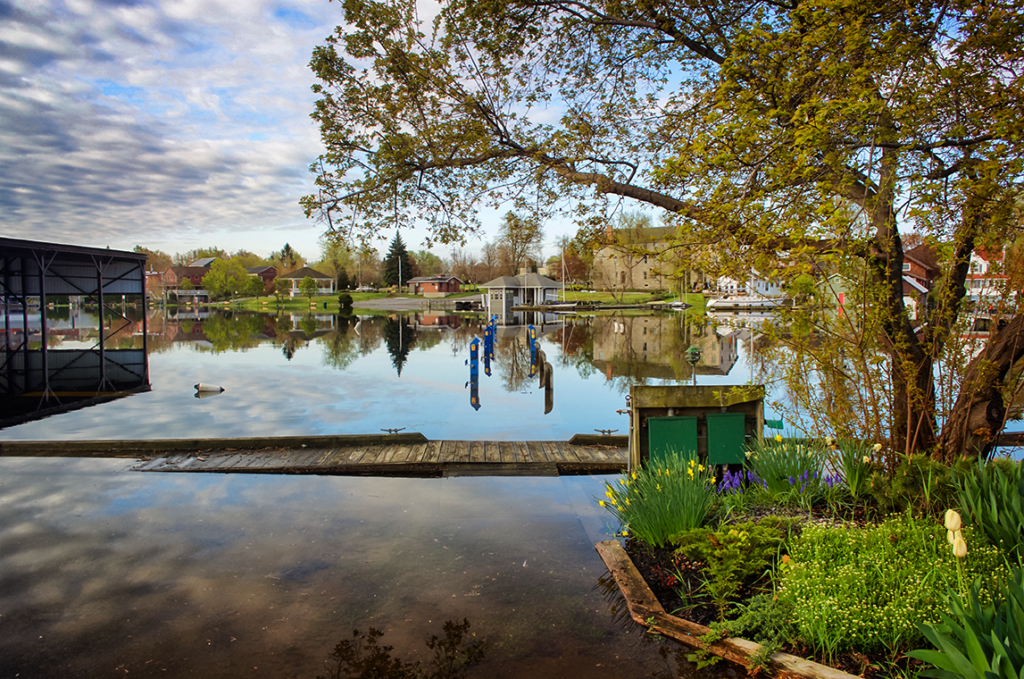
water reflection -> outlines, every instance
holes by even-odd
[[[748,329],[707,326],[683,314],[540,318],[537,325],[494,326],[482,315],[442,312],[375,315],[220,313],[184,311],[176,315],[158,311],[148,320],[148,337],[143,337],[142,319],[133,319],[132,331],[120,330],[119,347],[148,348],[152,392],[98,408],[89,414],[61,415],[60,430],[22,425],[0,431],[1,438],[124,438],[123,423],[133,423],[132,438],[363,433],[395,428],[423,432],[427,437],[487,440],[566,439],[577,433],[625,428],[625,395],[633,384],[688,384],[696,374],[702,384],[743,384],[749,380],[748,358],[753,345]],[[196,400],[190,387],[198,382],[217,384],[227,388],[222,398]],[[476,375],[467,366],[472,339],[481,339]],[[689,346],[701,348],[702,360],[694,367],[683,358]],[[90,323],[87,314],[73,319],[80,333]],[[73,339],[59,339],[60,347],[78,346]],[[188,405],[180,399],[187,384]]]
[[[0,458],[0,476],[5,482],[0,511],[0,677],[122,676],[311,677],[324,673],[324,658],[354,630],[380,629],[394,659],[429,667],[433,651],[424,646],[425,634],[439,634],[443,620],[473,621],[462,641],[487,640],[487,651],[470,675],[495,679],[503,677],[614,679],[649,676],[663,666],[653,643],[615,621],[594,583],[606,570],[593,544],[611,538],[608,513],[595,504],[607,477],[410,479],[345,478],[304,476],[139,474],[126,471],[131,463],[115,460]]]
[[[382,631],[371,627],[366,635],[361,634],[358,629],[353,631],[351,639],[342,639],[337,645],[325,665],[328,670],[327,677],[320,676],[316,679],[460,679],[466,676],[469,669],[479,664],[485,656],[486,641],[482,639],[471,640],[470,623],[464,618],[462,624],[450,619],[443,624],[444,638],[433,635],[424,643],[433,656],[426,666],[422,661],[406,662],[392,655],[393,647],[378,644],[378,640],[385,635]]]

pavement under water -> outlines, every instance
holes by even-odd
[[[463,647],[482,641],[483,656],[467,677],[649,678],[687,676],[693,672],[676,643],[651,639],[623,615],[624,606],[593,546],[614,531],[609,515],[595,502],[606,477],[396,479],[307,476],[130,473],[131,460],[56,458],[0,458],[0,677],[297,677],[342,676],[345,652],[363,652],[371,628],[379,631],[378,647],[391,646],[390,657],[403,663],[428,662],[433,654],[424,642],[432,636],[445,638],[444,622],[467,623]]]

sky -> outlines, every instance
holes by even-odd
[[[343,18],[341,5],[323,0],[0,0],[0,234],[6,237],[128,250],[137,245],[172,253],[213,245],[231,252],[244,248],[264,257],[287,243],[309,259],[316,259],[323,226],[305,217],[298,202],[313,186],[308,168],[321,151],[318,130],[311,118],[314,76],[307,66],[313,51]],[[410,249],[420,249],[424,233],[402,234]],[[549,244],[568,228],[548,228]],[[497,219],[492,217],[486,236],[493,239]]]

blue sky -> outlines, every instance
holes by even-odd
[[[313,51],[342,19],[342,5],[323,0],[0,0],[0,236],[130,250],[136,244],[173,253],[214,244],[231,252],[243,248],[264,256],[288,243],[309,259],[316,259],[323,226],[305,217],[297,201],[313,187],[308,168],[322,150],[312,118],[314,76],[307,66]],[[568,223],[545,225],[547,254],[552,253],[557,236],[576,232]],[[484,211],[485,239],[493,239],[500,214]],[[412,249],[420,249],[426,231],[402,234]],[[452,247],[439,246],[434,253],[445,256]],[[467,244],[472,252],[483,243],[479,239]],[[389,233],[377,249],[386,250]]]
[[[139,244],[173,253],[213,244],[231,251],[244,248],[264,256],[288,243],[308,258],[316,258],[322,226],[305,218],[297,201],[313,186],[308,167],[321,151],[317,128],[309,116],[313,108],[311,53],[341,20],[341,4],[320,0],[0,0],[0,234],[9,237],[123,249]],[[418,249],[423,237],[411,232],[404,239]]]
[[[320,151],[317,131],[309,116],[313,106],[312,75],[307,66],[313,47],[328,36],[340,18],[341,6],[322,0],[231,0],[0,0],[0,232],[10,237],[129,249],[136,244],[173,252],[206,245],[248,249],[263,255],[288,243],[308,256],[315,256],[320,226],[305,219],[297,201],[312,185],[307,168]]]

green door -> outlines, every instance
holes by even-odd
[[[649,468],[656,468],[669,459],[681,456],[696,457],[697,449],[697,417],[658,417],[647,419],[648,430]]]
[[[708,432],[708,462],[713,465],[722,464],[739,464],[744,462],[745,456],[745,415],[741,413],[708,413],[706,416]]]

